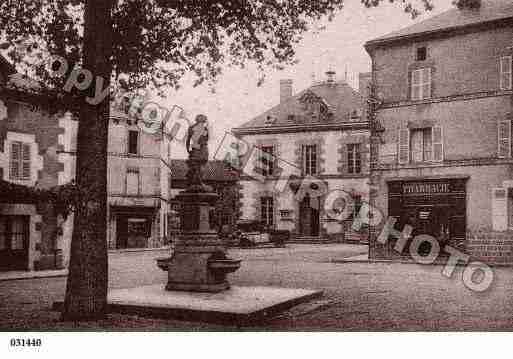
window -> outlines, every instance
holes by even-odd
[[[424,69],[413,70],[411,74],[411,100],[419,100],[431,97],[431,68],[422,68]]]
[[[31,163],[30,165],[31,156],[30,152],[31,148],[30,144],[17,141],[11,143],[10,170],[10,178],[14,180],[30,180],[31,176]]]
[[[26,249],[27,242],[29,221],[27,216],[0,216],[0,250],[7,251],[16,251]]]
[[[271,197],[261,197],[260,202],[261,200],[261,220],[265,225],[269,226],[273,226],[274,220],[274,207],[273,198]]]
[[[405,128],[399,130],[398,151],[398,162],[401,164],[406,164],[412,162],[425,162],[429,161],[434,162],[442,162],[444,157],[443,136],[442,127],[438,126],[434,126],[430,128],[414,129],[412,130]]]
[[[303,145],[302,147],[303,159],[303,169],[304,175],[313,175],[317,174],[317,146],[315,145]]]
[[[262,146],[261,148],[260,146],[259,163],[260,161],[259,166],[261,168],[263,177],[264,176],[272,176],[274,171],[274,147],[272,146]]]
[[[507,90],[512,88],[512,56],[503,56],[500,60],[500,89],[503,90]]]
[[[421,47],[418,47],[416,53],[416,61],[425,61],[427,57],[427,50],[425,46]]]
[[[138,153],[138,145],[139,133],[140,132],[131,130],[129,131],[128,132],[128,153],[131,154],[137,155]]]
[[[361,173],[361,145],[359,144],[348,144],[347,146],[348,160],[348,173],[353,174],[357,174]]]
[[[138,195],[139,193],[140,184],[139,169],[137,168],[127,168],[126,181],[126,191],[127,195]]]
[[[424,129],[412,130],[410,136],[410,146],[411,152],[410,157],[412,162],[423,162],[431,160],[432,152],[432,132],[431,128],[426,128]]]
[[[498,158],[507,158],[511,156],[511,120],[503,120],[498,122]]]

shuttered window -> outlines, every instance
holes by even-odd
[[[433,159],[431,159],[435,162],[442,162],[444,158],[443,134],[443,132],[442,127],[438,126],[434,126],[431,131],[432,137],[432,153]]]
[[[507,158],[511,156],[511,120],[502,120],[498,122],[498,158]]]
[[[31,154],[30,152],[31,148],[30,144],[17,141],[11,143],[10,174],[10,178],[14,180],[30,180],[31,176]]]
[[[426,128],[413,130],[405,129],[399,129],[398,134],[398,164],[406,164],[412,162],[442,162],[444,158],[443,130],[441,126],[434,126],[431,128]]]
[[[410,133],[410,158],[412,162],[422,162],[431,161],[432,157],[433,144],[432,139],[432,128],[424,128],[422,129],[412,130]]]
[[[424,69],[413,70],[411,73],[411,100],[419,100],[431,97],[431,68],[422,68]]]
[[[493,230],[498,231],[503,231],[507,230],[508,223],[507,216],[507,189],[503,188],[494,188],[492,191],[492,224]]]
[[[507,90],[512,88],[512,56],[504,56],[500,58],[500,89],[503,90]]]
[[[409,147],[410,143],[410,133],[409,129],[399,129],[398,138],[399,138],[398,143],[398,161],[400,164],[404,164],[409,163],[410,159],[410,151]]]

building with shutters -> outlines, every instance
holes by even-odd
[[[414,234],[428,234],[437,238],[442,245],[447,244],[463,250],[485,261],[512,261],[511,247],[503,245],[504,234],[513,228],[512,134],[511,125],[513,109],[512,72],[513,40],[513,4],[506,0],[483,1],[479,9],[453,9],[398,31],[367,42],[364,46],[372,59],[372,79],[381,104],[376,115],[381,129],[379,146],[374,146],[376,163],[372,170],[373,191],[372,202],[383,214],[397,219],[396,229],[402,229],[406,222],[414,227]],[[370,254],[371,258],[389,258],[400,255],[392,249],[396,240],[391,238],[386,246],[378,243],[374,234],[371,239]]]
[[[26,188],[48,189],[69,183],[75,178],[76,144],[78,121],[70,112],[65,112],[66,106],[55,99],[43,96],[36,82],[18,73],[4,58],[0,56],[0,271],[19,270],[42,270],[68,267],[73,225],[73,213],[65,219],[50,206],[43,205],[30,196],[21,196],[3,192],[15,190],[21,193],[27,193]],[[140,127],[125,114],[112,108],[109,126],[108,159],[108,230],[107,237],[109,249],[161,247],[167,243],[169,204],[169,165],[170,146],[169,139],[142,131]]]
[[[65,107],[53,98],[42,96],[35,82],[18,73],[4,58],[0,56],[0,271],[19,270],[40,270],[62,268],[67,264],[69,249],[69,242],[63,229],[71,222],[59,215],[51,205],[38,203],[33,195],[27,195],[27,187],[47,189],[66,183],[64,175],[66,164],[59,153],[64,148],[63,135],[65,131],[64,124],[70,115],[64,113]]]
[[[252,170],[243,170],[239,181],[241,188],[242,220],[259,220],[269,227],[278,230],[290,230],[294,239],[303,241],[354,240],[360,241],[367,236],[350,231],[352,212],[346,216],[329,215],[331,210],[344,208],[342,191],[350,196],[351,212],[357,211],[361,202],[368,200],[369,150],[369,127],[364,113],[365,105],[364,97],[343,81],[336,81],[334,72],[328,71],[326,80],[315,84],[294,95],[291,80],[282,80],[280,84],[280,103],[232,131],[245,144],[246,152],[240,155]]]
[[[108,227],[107,240],[109,249],[158,248],[167,244],[168,240],[167,236],[169,205],[169,192],[168,187],[170,170],[169,166],[170,148],[169,141],[159,133],[155,134],[144,132],[136,121],[131,119],[123,112],[111,107],[110,114],[108,148],[108,171],[107,175],[108,193]],[[63,177],[70,181],[75,175],[76,151],[76,137],[78,126],[76,119],[70,118],[63,124],[66,130],[63,135],[64,147],[60,154],[66,165]]]

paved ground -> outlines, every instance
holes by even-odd
[[[495,268],[495,284],[486,293],[474,293],[465,288],[461,280],[462,267],[458,269],[451,280],[441,276],[442,266],[422,266],[414,264],[388,263],[330,263],[334,260],[366,252],[366,247],[351,245],[292,245],[288,248],[273,249],[232,250],[231,256],[244,259],[242,268],[231,276],[232,283],[239,285],[262,285],[321,289],[325,291],[323,298],[294,308],[260,326],[247,330],[345,330],[513,330],[513,268]],[[0,329],[6,330],[10,329],[67,330],[71,329],[164,330],[233,330],[238,329],[207,324],[151,319],[132,316],[112,315],[105,321],[78,324],[58,322],[58,314],[49,310],[51,303],[56,300],[62,300],[65,288],[65,278],[48,278],[0,282]],[[166,252],[140,252],[110,254],[110,287],[123,288],[165,282],[167,276],[155,266],[153,258],[165,256]]]

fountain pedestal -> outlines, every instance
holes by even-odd
[[[226,275],[237,270],[240,266],[240,261],[227,258],[225,245],[210,225],[210,213],[219,195],[209,191],[207,185],[199,188],[191,188],[179,194],[177,198],[181,205],[180,215],[181,223],[181,232],[178,238],[172,257],[167,260],[167,265],[162,266],[168,270],[168,282],[165,290],[172,291],[219,292],[230,288]]]

